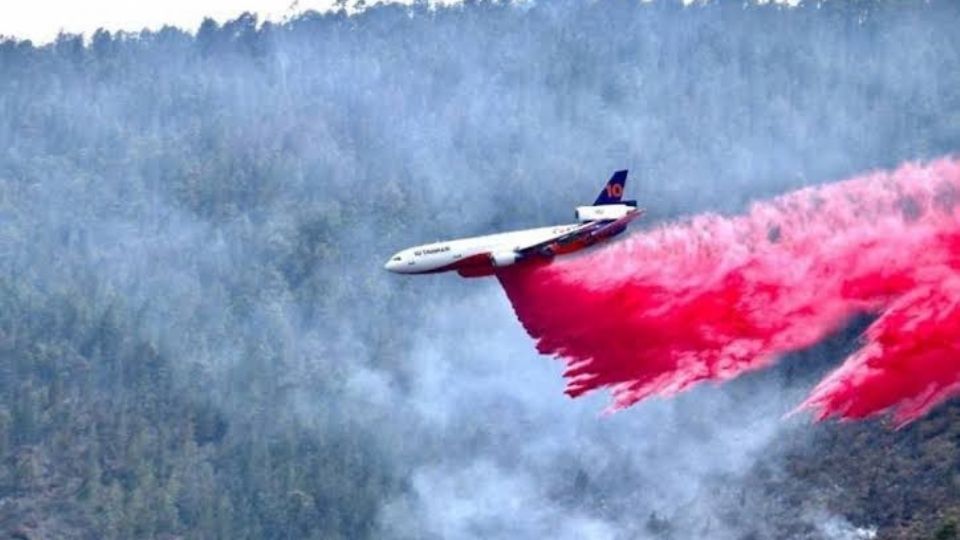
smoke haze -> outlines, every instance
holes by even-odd
[[[10,40],[0,43],[0,323],[3,448],[11,513],[0,516],[0,527],[28,516],[66,537],[123,538],[175,535],[210,538],[465,538],[514,537],[643,538],[848,537],[858,534],[836,502],[866,498],[796,479],[790,456],[810,450],[819,431],[803,418],[782,419],[852,343],[844,334],[775,369],[743,376],[721,387],[700,386],[672,400],[649,400],[609,418],[597,418],[607,396],[565,399],[561,365],[537,354],[496,281],[400,277],[382,272],[383,260],[398,249],[434,240],[568,221],[573,207],[591,198],[613,169],[631,169],[630,195],[650,210],[650,225],[707,211],[725,215],[793,189],[948,154],[960,147],[960,10],[957,3],[829,2],[790,7],[723,2],[604,2],[472,3],[449,7],[378,5],[357,13],[306,14],[283,24],[258,24],[253,16],[202,25],[195,36],[174,28],[133,34],[66,35],[44,48]],[[857,526],[894,526],[903,515],[858,513]]]

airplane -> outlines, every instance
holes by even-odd
[[[401,274],[428,274],[453,271],[464,277],[481,277],[495,274],[497,269],[535,259],[548,260],[556,256],[575,252],[611,238],[625,231],[629,223],[643,214],[645,210],[637,208],[637,202],[633,200],[621,201],[628,171],[621,170],[614,173],[592,205],[577,207],[575,213],[578,223],[507,232],[483,236],[431,243],[408,248],[393,255],[384,266],[386,270]]]

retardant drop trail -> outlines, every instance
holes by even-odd
[[[704,380],[722,381],[767,366],[786,353],[811,346],[863,311],[879,315],[865,333],[861,348],[818,385],[799,408],[812,410],[817,418],[861,418],[890,411],[898,425],[912,421],[960,389],[960,161],[946,158],[927,165],[906,164],[893,172],[877,173],[825,186],[803,189],[767,202],[755,203],[746,215],[728,218],[708,214],[642,233],[578,257],[559,258],[549,264],[509,266],[498,274],[519,318],[541,353],[555,355],[567,362],[568,394],[573,397],[604,386],[613,389],[613,409],[623,408],[652,395],[670,396]]]

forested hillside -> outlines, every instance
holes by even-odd
[[[388,275],[381,265],[396,250],[425,241],[568,220],[573,207],[591,198],[612,169],[631,169],[630,191],[650,212],[649,224],[700,211],[736,212],[754,199],[910,160],[928,159],[960,150],[960,5],[952,0],[805,2],[794,8],[724,0],[703,3],[563,0],[555,2],[470,2],[450,7],[378,5],[357,12],[308,13],[278,25],[244,15],[223,25],[207,20],[194,35],[182,29],[61,37],[43,47],[9,37],[0,42],[0,536],[26,538],[771,538],[855,538],[856,527],[876,527],[883,538],[956,537],[960,508],[960,410],[955,402],[899,432],[877,423],[812,426],[806,418],[780,418],[852,346],[862,322],[818,348],[786,359],[777,370],[598,419],[604,398],[565,399],[558,364],[536,355],[495,282],[443,276],[414,279]]]

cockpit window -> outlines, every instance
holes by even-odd
[[[397,262],[401,261],[401,257],[399,256],[393,257],[392,261],[397,261]]]

